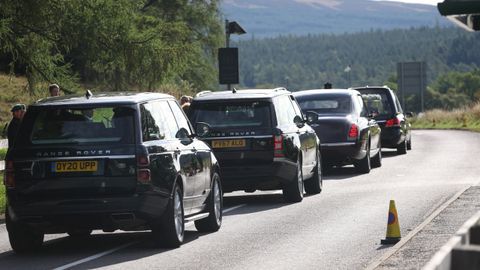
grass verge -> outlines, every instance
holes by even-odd
[[[427,111],[424,113],[419,115],[412,120],[412,127],[416,129],[458,129],[469,130],[473,131],[480,132],[480,102],[477,103],[469,107],[447,111],[438,109]]]
[[[4,174],[0,175],[0,213],[2,216],[5,212],[6,200],[5,190],[5,187],[3,183],[3,175]]]

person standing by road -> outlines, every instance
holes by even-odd
[[[190,100],[189,96],[187,96],[185,95],[181,97],[180,102],[181,107],[185,113],[188,113],[189,108],[191,103]]]
[[[60,96],[60,88],[58,84],[50,84],[48,90],[49,88],[49,92],[51,97]]]
[[[10,149],[13,145],[14,141],[19,129],[21,121],[22,121],[26,108],[24,104],[17,104],[13,106],[11,110],[12,114],[12,119],[9,124],[7,130],[8,146]]]

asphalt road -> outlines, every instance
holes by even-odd
[[[85,240],[73,240],[63,235],[49,235],[43,249],[36,254],[19,256],[11,252],[4,224],[0,226],[0,269],[65,269],[70,267],[74,269],[97,268],[120,269],[315,269],[362,269],[394,247],[380,245],[380,240],[385,237],[389,199],[395,199],[402,235],[406,236],[420,224],[441,205],[461,190],[478,182],[480,173],[479,161],[480,134],[457,131],[415,131],[413,135],[413,150],[402,156],[397,156],[395,152],[386,150],[384,154],[383,166],[367,175],[356,175],[352,167],[337,169],[325,176],[324,191],[319,195],[306,197],[303,202],[296,204],[285,203],[280,192],[247,194],[239,192],[226,195],[224,222],[220,232],[209,234],[198,234],[192,226],[187,227],[186,242],[181,248],[173,250],[155,249],[147,232],[106,234],[100,232]]]

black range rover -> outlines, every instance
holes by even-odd
[[[169,95],[154,93],[110,94],[47,98],[29,106],[13,148],[8,151],[6,162],[5,181],[7,197],[6,223],[12,248],[17,252],[31,251],[42,246],[44,234],[65,232],[74,237],[88,236],[95,228],[110,232],[119,229],[128,231],[152,229],[154,239],[160,246],[177,247],[183,242],[185,221],[194,220],[198,231],[215,231],[220,228],[222,219],[222,193],[218,163],[209,146],[195,137],[188,120],[175,99]]]
[[[312,194],[320,193],[322,186],[322,178],[319,147],[319,141],[313,129],[306,124],[301,111],[292,94],[284,88],[277,89],[240,90],[204,93],[194,99],[189,110],[189,118],[195,126],[200,137],[212,147],[222,168],[222,178],[223,190],[227,192],[242,190],[249,192],[257,190],[271,190],[282,189],[286,201],[297,202],[303,199],[304,188],[307,193]]]

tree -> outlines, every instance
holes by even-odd
[[[177,0],[173,1],[91,0],[27,0],[23,1],[9,0],[0,0],[0,50],[11,62],[11,67],[25,66],[24,71],[29,81],[29,85],[32,92],[43,82],[57,82],[67,91],[78,88],[78,80],[92,84],[105,90],[154,90],[160,85],[188,80],[195,86],[202,87],[212,84],[216,79],[214,66],[215,62],[213,52],[220,42],[222,33],[217,1],[198,1]]]

